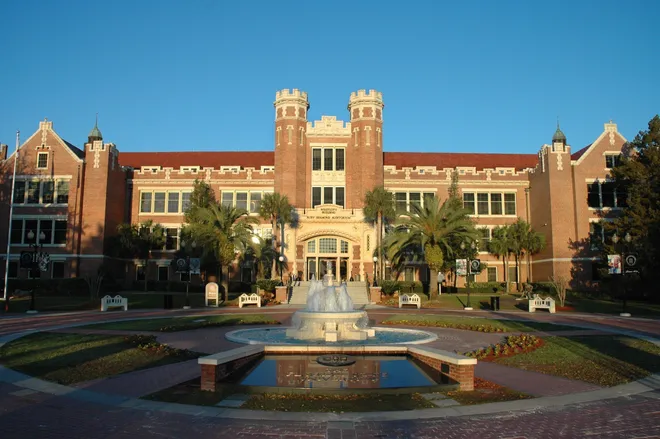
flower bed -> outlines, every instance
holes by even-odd
[[[543,344],[543,340],[537,336],[524,334],[507,336],[503,342],[473,351],[462,353],[466,356],[476,358],[482,361],[492,361],[497,358],[502,358],[512,356],[517,354],[530,352],[540,348]]]
[[[152,335],[130,335],[123,338],[126,342],[135,346],[141,350],[173,357],[181,357],[193,359],[199,357],[199,354],[189,350],[174,348],[166,344],[163,344],[156,341],[156,337]]]

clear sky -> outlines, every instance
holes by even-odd
[[[121,151],[273,150],[274,92],[288,87],[309,92],[311,121],[330,114],[348,120],[347,104],[350,93],[361,88],[382,90],[385,106],[384,151],[502,152],[536,153],[540,145],[550,141],[558,119],[574,151],[594,141],[610,118],[630,140],[660,109],[659,2],[650,0],[490,1],[307,1],[139,0],[88,1],[2,0],[0,4],[0,140],[13,150],[17,128],[25,141],[38,127],[38,122],[47,116],[60,136],[81,147],[98,114],[104,140],[115,143]]]

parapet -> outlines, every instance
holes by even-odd
[[[356,92],[352,92],[350,96],[350,102],[367,99],[369,100],[373,100],[382,102],[382,92],[379,92],[373,89],[367,91],[363,89]]]
[[[298,89],[288,90],[290,89],[284,89],[276,92],[276,101],[287,99],[302,99],[306,101],[308,98],[307,93]]]

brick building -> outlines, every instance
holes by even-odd
[[[114,144],[105,142],[96,125],[81,149],[57,136],[50,121],[39,122],[39,128],[19,148],[11,238],[10,277],[25,277],[29,274],[18,269],[18,255],[42,237],[45,250],[51,255],[51,270],[42,277],[77,277],[94,271],[102,262],[123,264],[116,274],[126,282],[139,279],[179,280],[168,264],[179,245],[179,233],[194,181],[200,178],[211,185],[221,203],[241,207],[256,215],[264,193],[276,191],[287,195],[300,216],[300,227],[284,229],[285,255],[289,271],[323,275],[330,261],[340,277],[361,279],[372,276],[375,229],[363,221],[362,212],[364,193],[381,184],[395,194],[397,210],[403,211],[433,195],[446,199],[453,172],[457,172],[465,206],[472,211],[487,240],[493,227],[524,218],[547,237],[547,249],[532,258],[532,277],[539,282],[554,274],[564,274],[585,282],[593,281],[598,260],[589,243],[594,239],[606,239],[599,225],[604,213],[615,212],[623,201],[608,179],[609,169],[615,165],[626,141],[614,123],[605,123],[603,132],[591,144],[573,153],[559,127],[550,141],[532,154],[384,152],[384,102],[381,92],[361,90],[350,95],[348,104],[349,120],[345,122],[333,116],[322,116],[320,121],[308,121],[309,100],[306,93],[295,89],[276,92],[274,147],[264,152],[120,152]],[[150,219],[164,226],[168,237],[165,249],[155,253],[150,267],[139,267],[139,261],[117,261],[109,257],[106,240],[122,221],[141,222]],[[0,150],[2,186],[0,212],[0,245],[6,246],[9,198],[14,157],[4,144]],[[475,281],[503,281],[503,262],[482,251],[480,256],[489,266]],[[430,275],[424,265],[405,268],[402,278],[427,281]],[[249,281],[253,273],[249,266],[234,269],[233,277]],[[264,223],[255,229],[260,236],[270,236],[270,225]],[[518,274],[525,280],[527,269],[523,260]],[[510,267],[512,280],[516,278],[515,267]]]

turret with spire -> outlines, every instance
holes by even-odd
[[[98,127],[98,113],[96,113],[96,118],[95,125],[88,135],[88,143],[93,143],[93,141],[98,140],[102,140],[102,135]]]
[[[565,134],[562,132],[560,128],[559,122],[557,119],[557,128],[552,138],[552,142],[553,148],[554,149],[556,144],[561,144],[561,148],[564,149],[566,145],[566,139],[567,141]]]

